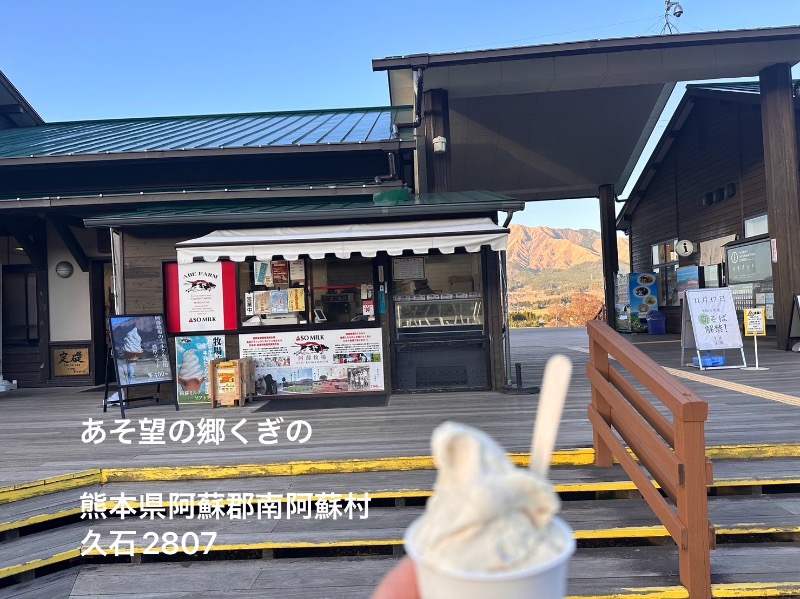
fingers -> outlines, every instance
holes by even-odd
[[[407,556],[384,577],[371,599],[420,599],[417,588],[417,580],[414,566],[411,560]]]

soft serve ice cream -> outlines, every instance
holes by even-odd
[[[205,373],[200,360],[196,354],[196,350],[190,349],[183,353],[182,363],[178,373],[178,380],[184,392],[190,393],[199,391],[205,378]]]
[[[141,344],[141,337],[138,332],[137,327],[133,327],[124,337],[123,346],[124,351],[128,354],[128,359],[132,358],[136,354],[137,359],[143,352]]]
[[[434,431],[432,442],[433,455],[438,471],[433,497],[409,538],[420,558],[442,570],[456,572],[498,573],[534,567],[564,553],[567,540],[550,525],[561,504],[551,485],[528,470],[517,467],[511,463],[503,449],[488,435],[477,429],[454,422],[445,422]]]

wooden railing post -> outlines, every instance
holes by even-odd
[[[615,458],[635,483],[645,500],[654,511],[678,546],[680,579],[691,599],[711,599],[710,551],[715,545],[713,528],[708,519],[707,488],[713,476],[710,462],[706,461],[704,426],[708,416],[708,404],[698,398],[687,388],[666,373],[640,350],[617,334],[607,325],[597,322],[589,322],[590,363],[586,370],[592,387],[592,404],[589,408],[589,417],[592,424],[596,466],[611,466]],[[626,378],[615,365],[609,363],[612,358],[662,405],[672,412],[672,422],[668,421]],[[654,490],[653,481],[658,483],[666,498]],[[634,451],[637,462],[628,452]]]
[[[607,352],[592,336],[592,330],[590,326],[589,330],[590,336],[590,362],[595,369],[607,380],[609,375],[609,357]],[[612,451],[606,442],[602,439],[597,430],[593,426],[593,446],[595,455],[594,460],[595,465],[599,467],[611,467],[613,464],[613,456]],[[592,388],[592,404],[604,421],[610,425],[611,419],[611,409],[609,404],[593,385]]]
[[[679,547],[680,581],[688,589],[690,599],[711,599],[710,568],[711,532],[709,526],[708,513],[704,421],[677,421],[676,414],[675,439],[675,452],[685,467],[684,484],[678,487],[677,509],[679,517],[686,527],[687,533],[686,546]]]

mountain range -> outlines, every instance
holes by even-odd
[[[590,300],[594,304],[588,311],[595,310],[602,304],[603,290],[601,240],[600,232],[589,229],[557,229],[546,227],[532,227],[511,224],[507,255],[509,281],[509,304],[512,312],[527,312],[526,321],[543,318],[547,321],[555,306],[568,305],[576,300],[586,303]],[[620,271],[628,271],[629,242],[626,237],[617,237]]]
[[[547,227],[531,227],[511,224],[507,253],[507,262],[529,271],[556,270],[563,270],[587,263],[602,263],[600,231],[588,229],[555,229]],[[627,263],[629,248],[628,238],[618,236],[618,250],[620,261]]]

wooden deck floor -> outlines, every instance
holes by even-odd
[[[127,413],[136,428],[129,446],[110,438],[98,445],[81,443],[82,421],[102,419],[108,432],[119,411],[101,412],[99,393],[67,389],[23,390],[0,394],[0,487],[98,468],[259,464],[292,461],[427,455],[431,429],[448,418],[482,427],[512,452],[527,452],[538,396],[497,393],[427,393],[393,396],[386,407],[320,409],[254,413],[260,403],[233,410],[190,405],[177,413],[167,406],[145,408]],[[368,597],[380,577],[396,562],[394,558],[373,556],[239,561],[86,565],[0,590],[0,599],[173,599],[193,597]],[[716,461],[715,478],[731,485],[773,481],[796,486],[800,476],[800,355],[762,347],[760,362],[771,370],[758,372],[733,370],[701,372],[680,366],[680,345],[670,337],[630,336],[632,342],[678,376],[711,406],[706,438],[709,446],[748,445],[750,454],[759,457],[762,444],[795,444],[790,459]],[[800,559],[800,498],[790,488],[775,496],[712,497],[711,518],[729,540],[743,541],[772,530],[783,536],[764,545],[724,544],[712,554],[713,582],[721,596],[732,596],[724,584],[769,582],[773,591],[782,581],[795,585],[784,596],[800,594],[796,565]],[[658,546],[581,548],[571,563],[570,596],[681,597],[676,577],[677,559],[673,544]],[[410,491],[417,498],[430,493],[433,471],[335,474],[213,481],[113,482],[101,488],[107,493],[236,492]],[[408,522],[422,510],[418,506],[396,509],[384,504],[371,511],[369,520],[308,525],[306,520],[255,523],[245,530],[234,522],[213,523],[220,534],[217,543],[251,548],[367,539],[387,546],[398,542]],[[591,395],[583,371],[589,342],[583,329],[514,330],[512,362],[523,363],[523,386],[539,385],[546,358],[555,353],[565,353],[575,361],[575,375],[558,440],[561,450],[591,446],[591,430],[585,412]],[[639,499],[605,499],[599,502],[578,500],[565,502],[564,515],[584,540],[658,538],[656,519]],[[219,445],[170,442],[155,446],[138,444],[138,419],[165,418],[167,426],[182,418],[197,426],[202,418],[226,418],[227,428],[245,417],[249,424],[239,431],[250,441],[245,445],[230,436]],[[74,552],[88,526],[64,521],[56,528],[0,543],[0,567],[18,564],[20,554],[32,559]],[[0,506],[0,532],[36,515],[75,510],[78,494],[99,489],[97,485]],[[313,426],[312,438],[305,444],[291,443],[282,433],[276,445],[260,445],[256,423],[281,416],[287,423],[302,418]],[[554,481],[579,493],[597,484],[616,483],[625,478],[619,469],[570,468],[555,469]],[[106,533],[121,526],[121,521],[99,521],[95,528]],[[187,523],[166,523],[183,530]],[[785,537],[796,542],[774,542]]]
[[[246,445],[229,435],[220,445],[170,442],[159,446],[138,444],[138,433],[133,434],[133,443],[127,446],[109,437],[100,445],[82,443],[83,421],[102,420],[108,432],[119,411],[101,412],[101,393],[62,389],[24,389],[0,394],[0,487],[93,468],[269,463],[289,461],[428,455],[431,429],[448,418],[481,427],[500,441],[510,451],[527,452],[538,396],[486,392],[393,394],[387,406],[288,411],[279,413],[254,413],[260,402],[236,409],[213,409],[203,405],[184,406],[179,413],[167,406],[147,407],[127,412],[137,429],[141,418],[165,418],[167,425],[182,418],[198,426],[201,418],[226,418],[228,428],[244,417],[249,422],[240,430],[250,442]],[[687,379],[683,383],[710,403],[707,445],[800,443],[800,407]],[[559,448],[591,447],[591,430],[585,411],[591,395],[583,369],[587,357],[587,338],[583,329],[524,329],[513,331],[512,361],[523,364],[523,386],[532,386],[540,383],[545,360],[556,352],[566,353],[575,363],[575,374],[557,443]],[[680,369],[716,381],[731,381],[800,399],[800,354],[776,351],[763,343],[760,361],[772,369],[758,372],[731,370],[698,373],[697,369]],[[282,432],[276,445],[260,445],[257,423],[278,416],[284,417],[284,427],[293,420],[304,419],[314,430],[308,443],[290,443]],[[681,352],[677,342],[644,336],[633,340],[663,366],[678,367]]]

